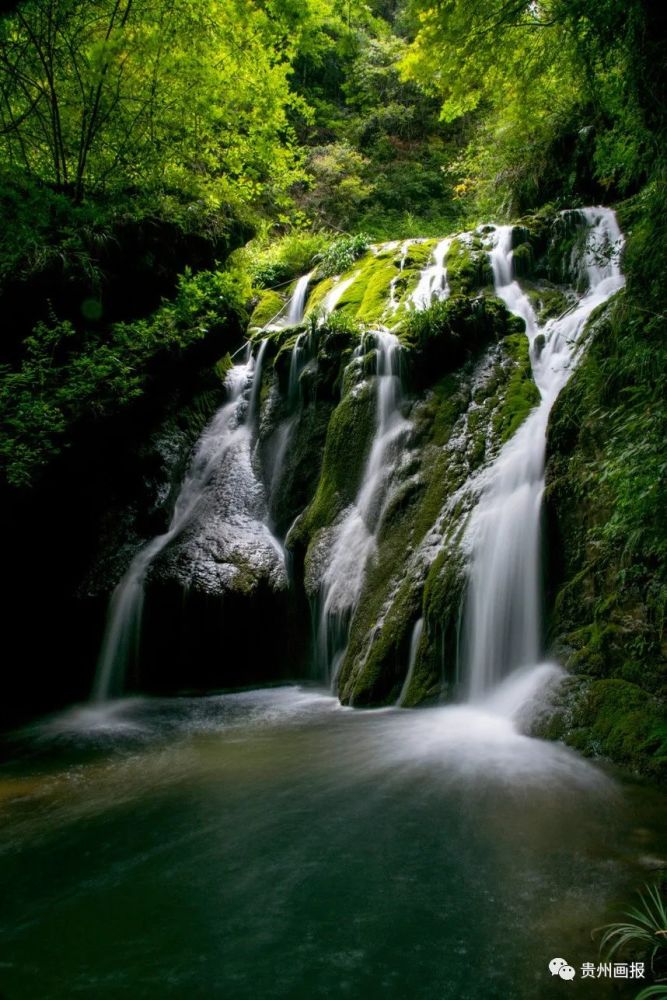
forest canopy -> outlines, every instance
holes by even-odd
[[[196,202],[202,210],[275,222],[379,230],[383,225],[410,228],[410,217],[453,221],[503,207],[509,212],[529,208],[548,198],[630,193],[648,178],[661,156],[664,108],[664,16],[650,0],[587,2],[580,0],[479,0],[303,0],[86,0],[27,0],[0,21],[0,166],[5,173],[44,184],[80,203],[86,196],[147,201],[154,209]]]
[[[177,193],[180,197],[201,198],[212,205],[236,208],[263,201],[273,206],[300,175],[299,160],[287,114],[300,102],[288,86],[291,50],[281,21],[260,5],[237,0],[90,0],[32,0],[0,22],[0,138],[4,163],[49,183],[80,201],[86,192],[101,193],[120,187]]]

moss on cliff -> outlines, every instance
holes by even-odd
[[[285,305],[285,298],[276,291],[268,290],[261,293],[251,315],[249,323],[249,329],[260,329],[268,324],[278,315]]]
[[[667,380],[667,355],[664,317],[660,311],[664,289],[665,249],[658,245],[648,246],[649,217],[656,217],[665,194],[648,194],[629,208],[626,223],[631,231],[626,254],[627,287],[591,319],[587,350],[577,370],[555,404],[549,425],[546,506],[550,625],[551,642],[567,668],[594,681],[594,698],[583,685],[580,706],[575,696],[573,712],[582,721],[576,745],[599,738],[600,752],[641,771],[654,768],[647,747],[648,731],[637,731],[640,744],[632,755],[627,747],[639,713],[652,718],[664,712],[667,682],[664,624],[667,607],[667,508],[664,453],[667,417],[662,389]]]
[[[451,502],[473,471],[502,445],[497,419],[517,371],[522,372],[527,356],[511,338],[526,336],[515,333],[501,339],[482,361],[468,363],[441,378],[425,398],[413,404],[411,412],[412,431],[402,465],[394,471],[395,479],[379,535],[377,556],[369,565],[361,597],[351,623],[349,644],[338,681],[341,700],[358,705],[381,704],[397,700],[407,673],[411,636],[416,620],[423,617],[425,623],[405,704],[414,705],[453,690],[457,683],[457,654],[460,613],[465,577],[462,558],[458,546],[470,506],[470,498]],[[406,351],[407,369],[419,363],[419,356]],[[492,314],[498,320],[505,311],[491,303]]]
[[[493,277],[488,252],[484,249],[481,239],[475,235],[452,240],[446,259],[447,278],[452,295],[471,295],[487,286],[493,286]]]
[[[509,335],[504,341],[504,347],[515,362],[512,372],[501,399],[500,404],[493,417],[493,430],[502,444],[512,437],[529,413],[540,402],[540,393],[533,379],[529,353],[529,345],[526,336],[522,333]]]

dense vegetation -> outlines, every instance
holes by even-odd
[[[178,273],[187,265],[209,267],[255,231],[255,238],[236,264],[254,275],[257,287],[270,287],[295,276],[342,228],[371,238],[439,234],[483,215],[531,210],[548,201],[562,204],[632,195],[649,183],[658,199],[663,181],[664,52],[661,13],[649,2],[582,4],[577,0],[553,0],[540,4],[415,0],[308,0],[304,3],[200,0],[178,5],[165,0],[27,0],[0,21],[0,196],[5,222],[0,239],[0,302],[18,311],[4,337],[10,479],[28,483],[44,460],[58,451],[53,432],[68,427],[67,375],[55,365],[50,376],[39,356],[49,358],[71,324],[79,336],[69,340],[92,384],[100,375],[98,344],[118,341],[109,320],[132,322],[158,306],[161,295],[175,293]],[[113,247],[125,245],[150,274],[141,293],[130,287],[121,310]],[[32,407],[15,394],[17,384],[32,392]],[[208,241],[205,254],[193,252],[192,237]],[[147,246],[146,228],[168,227]],[[133,396],[133,374],[117,402]],[[142,340],[148,328],[139,325],[128,337]],[[120,372],[127,366],[124,348],[116,352]],[[167,244],[184,248],[168,261]],[[151,354],[146,344],[129,352]]]

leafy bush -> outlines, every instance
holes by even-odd
[[[330,244],[320,256],[320,273],[322,277],[329,277],[341,274],[350,268],[355,261],[367,251],[371,239],[366,235],[361,233],[353,236],[344,236]]]
[[[454,370],[475,354],[488,342],[521,332],[523,324],[509,313],[499,300],[491,298],[470,299],[461,295],[435,303],[427,309],[410,313],[405,321],[400,335],[403,343],[414,351],[413,373],[419,384],[429,385],[441,375]]]
[[[268,232],[255,239],[233,255],[234,266],[249,273],[253,286],[258,289],[269,289],[285,283],[306,273],[313,268],[316,257],[323,252],[330,240],[326,233],[294,230],[271,242]]]
[[[29,485],[42,467],[61,451],[74,424],[84,417],[100,418],[116,412],[143,394],[149,379],[148,364],[161,352],[182,351],[208,335],[232,316],[242,317],[249,288],[236,275],[220,272],[204,272],[196,276],[186,272],[180,279],[178,293],[174,300],[166,303],[149,319],[113,325],[105,340],[99,334],[78,334],[70,322],[40,323],[25,343],[25,355],[18,370],[3,368],[0,380],[0,454],[8,482],[16,487]]]
[[[302,200],[305,209],[324,224],[349,225],[354,220],[360,208],[374,191],[374,185],[365,176],[369,163],[368,159],[345,142],[338,142],[315,148],[311,151],[308,161],[310,180],[309,187]]]

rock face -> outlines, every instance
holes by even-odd
[[[604,755],[629,768],[663,778],[667,773],[667,752],[664,704],[667,678],[667,649],[664,642],[664,568],[651,541],[662,529],[648,520],[617,526],[620,505],[628,502],[619,491],[619,459],[627,464],[630,453],[647,446],[647,440],[636,440],[635,421],[621,399],[605,391],[605,371],[610,369],[614,304],[603,310],[591,325],[586,355],[553,409],[547,440],[548,455],[545,505],[548,563],[549,639],[557,657],[573,675],[561,692],[561,703],[543,731],[554,738],[562,738],[585,753]],[[653,500],[630,514],[638,518],[657,511]],[[635,479],[633,499],[639,502],[643,483]]]
[[[461,623],[466,585],[466,527],[483,486],[485,470],[541,399],[533,378],[524,324],[496,297],[489,259],[493,226],[442,240],[412,240],[371,248],[338,278],[308,276],[305,308],[295,323],[295,299],[265,292],[250,322],[251,354],[233,368],[230,361],[209,370],[186,401],[176,399],[134,447],[140,475],[105,506],[98,543],[78,591],[101,629],[101,601],[147,552],[141,572],[143,610],[140,655],[127,664],[125,688],[157,691],[200,690],[306,676],[332,684],[342,701],[350,705],[418,704],[453,696],[461,686]],[[562,703],[540,723],[542,732],[636,768],[657,753],[659,629],[655,602],[642,591],[644,577],[627,577],[623,559],[599,559],[601,529],[615,501],[599,472],[611,455],[589,382],[613,307],[606,306],[590,326],[588,353],[554,407],[549,425],[545,544],[549,646],[574,676],[563,688]],[[526,218],[512,233],[514,271],[540,322],[569,310],[584,287],[579,258],[583,224],[575,212]],[[537,336],[533,351],[545,348]]]

